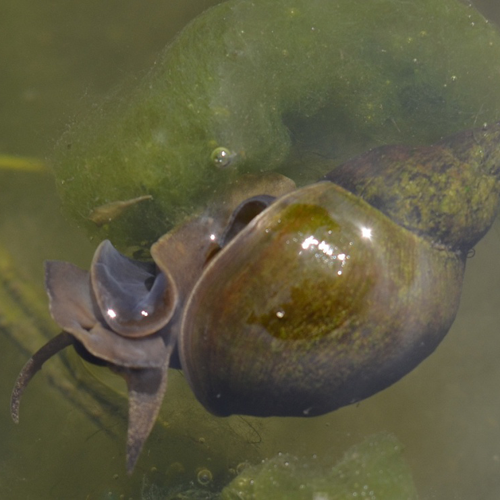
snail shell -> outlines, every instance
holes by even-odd
[[[322,414],[367,397],[395,382],[433,351],[451,326],[457,311],[465,262],[461,255],[434,246],[431,242],[403,228],[361,199],[330,182],[323,182],[289,193],[257,217],[209,264],[186,305],[180,340],[181,362],[192,389],[204,406],[218,415],[245,414],[264,416],[297,416]]]

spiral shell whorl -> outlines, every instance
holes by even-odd
[[[487,232],[497,215],[500,195],[500,123],[478,130],[466,131],[446,139],[433,146],[420,148],[411,148],[403,146],[386,146],[375,149],[342,165],[325,177],[359,196],[403,226],[449,248],[467,253]]]

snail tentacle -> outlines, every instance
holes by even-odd
[[[42,367],[45,362],[53,356],[75,342],[73,338],[69,333],[63,331],[39,349],[26,363],[19,374],[12,392],[11,399],[11,417],[15,423],[19,423],[19,409],[22,396],[26,388],[33,377]]]
[[[174,348],[172,343],[168,349],[168,353],[165,358],[165,364],[164,368],[132,369],[117,367],[112,367],[114,371],[125,379],[128,387],[129,405],[129,419],[127,437],[126,467],[129,474],[133,472],[134,468],[145,442],[153,427],[161,407],[167,385],[169,360]]]

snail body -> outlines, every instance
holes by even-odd
[[[31,357],[19,376],[12,396],[12,417],[18,421],[20,398],[30,379],[52,355],[71,344],[89,361],[105,365],[124,378],[129,388],[128,471],[132,470],[160,409],[166,387],[168,367],[182,368],[199,402],[216,415],[245,414],[260,416],[315,416],[366,398],[397,381],[429,355],[448,332],[458,309],[467,253],[489,229],[497,214],[500,195],[500,123],[483,129],[460,133],[433,146],[417,148],[390,146],[375,149],[338,167],[315,184],[296,189],[291,179],[272,173],[243,177],[202,213],[189,218],[157,241],[150,250],[155,263],[139,262],[122,255],[106,240],[97,249],[89,273],[65,262],[48,262],[46,284],[52,316],[64,331]]]

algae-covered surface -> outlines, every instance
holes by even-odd
[[[392,500],[417,500],[417,494],[410,469],[401,457],[402,445],[394,436],[381,433],[367,438],[361,443],[350,448],[338,463],[332,466],[318,463],[317,457],[299,458],[281,453],[271,459],[263,460],[261,464],[254,466],[248,466],[222,491],[221,500],[255,500],[259,499],[298,500],[309,498],[339,500],[354,498],[360,498]]]
[[[121,247],[149,245],[183,218],[204,206],[239,174],[278,170],[300,183],[311,182],[327,171],[318,164],[322,158],[335,164],[375,146],[394,143],[427,144],[454,132],[500,119],[500,77],[497,66],[489,62],[500,60],[500,37],[480,14],[455,0],[405,2],[386,0],[352,2],[348,0],[296,0],[254,1],[230,0],[206,11],[184,29],[175,42],[158,56],[150,73],[130,91],[118,92],[95,110],[91,118],[76,124],[61,138],[53,160],[58,190],[66,211],[98,238],[109,237]],[[96,212],[102,206],[149,196],[120,217],[110,216],[111,224],[95,223]]]
[[[22,400],[20,425],[10,420],[9,397],[16,375],[35,346],[23,336],[42,324],[50,335],[50,321],[37,315],[42,299],[43,259],[65,259],[86,268],[90,260],[94,243],[60,215],[54,182],[48,174],[10,169],[0,169],[0,242],[10,257],[0,256],[0,345],[3,353],[0,368],[0,498],[21,499],[81,498],[85,499],[172,498],[189,489],[193,498],[212,498],[240,472],[248,475],[265,458],[263,469],[252,478],[256,483],[270,480],[264,464],[278,465],[285,492],[298,478],[285,479],[283,456],[299,470],[314,470],[299,477],[307,492],[301,499],[345,498],[327,493],[325,480],[343,468],[346,474],[356,474],[356,467],[349,468],[349,458],[375,439],[380,446],[379,463],[397,466],[411,495],[424,499],[496,499],[500,497],[500,371],[497,354],[500,350],[500,265],[500,230],[498,224],[476,248],[475,256],[469,260],[460,313],[449,335],[433,355],[409,375],[389,389],[357,405],[314,419],[219,419],[208,415],[190,394],[181,375],[173,376],[161,417],[131,478],[125,474],[125,403],[117,398],[115,415],[96,403],[90,414],[81,411],[64,388],[64,381],[51,381],[42,374],[33,381]],[[101,114],[101,103],[106,95],[116,95],[117,84],[133,89],[159,58],[163,48],[188,21],[216,2],[193,0],[180,2],[123,0],[71,3],[60,1],[4,0],[0,20],[0,154],[44,159],[50,156],[58,139],[68,126],[78,125],[88,113]],[[480,125],[496,115],[500,102],[488,96],[488,78],[500,78],[492,63],[489,76],[472,72],[452,73],[446,56],[436,49],[431,56],[442,73],[458,77],[445,84],[461,83],[471,101],[462,126]],[[219,127],[228,116],[217,103],[217,128],[224,130],[221,141],[207,143],[208,158],[212,149],[255,138],[235,125]],[[299,142],[290,142],[292,154],[297,143],[307,142],[309,151],[315,147],[308,116],[284,114],[290,126],[307,123]],[[491,24],[500,24],[500,12],[496,0],[477,2]],[[397,436],[398,452],[390,455],[382,438],[368,438],[381,432]],[[358,136],[355,147],[373,141],[369,124]],[[468,30],[485,26],[471,8]],[[473,31],[463,35],[459,27],[453,35],[458,43],[474,38]],[[401,124],[388,129],[387,141],[398,140]],[[261,153],[257,162],[273,153],[287,155],[277,146]],[[94,369],[99,379],[115,388],[116,381]],[[383,2],[403,10],[418,2]],[[453,115],[457,109],[437,96],[437,102]],[[83,365],[75,365],[83,380],[92,378]],[[416,36],[427,37],[416,16]],[[240,95],[227,89],[225,105]],[[398,18],[388,12],[387,32]],[[315,57],[310,62],[310,71],[322,61]],[[12,324],[21,325],[14,342]],[[402,32],[411,31],[412,22],[408,21]],[[452,56],[458,60],[465,57],[460,51]],[[414,111],[425,118],[426,108]],[[30,294],[18,283],[28,283]],[[429,137],[440,134],[430,127]],[[401,43],[413,44],[408,35]],[[360,130],[351,119],[349,128]],[[372,41],[364,50],[375,50]],[[99,203],[111,202],[100,195]],[[67,387],[73,393],[83,388]],[[355,99],[360,108],[366,101]],[[7,261],[10,272],[1,267]],[[229,28],[220,24],[221,33]]]

